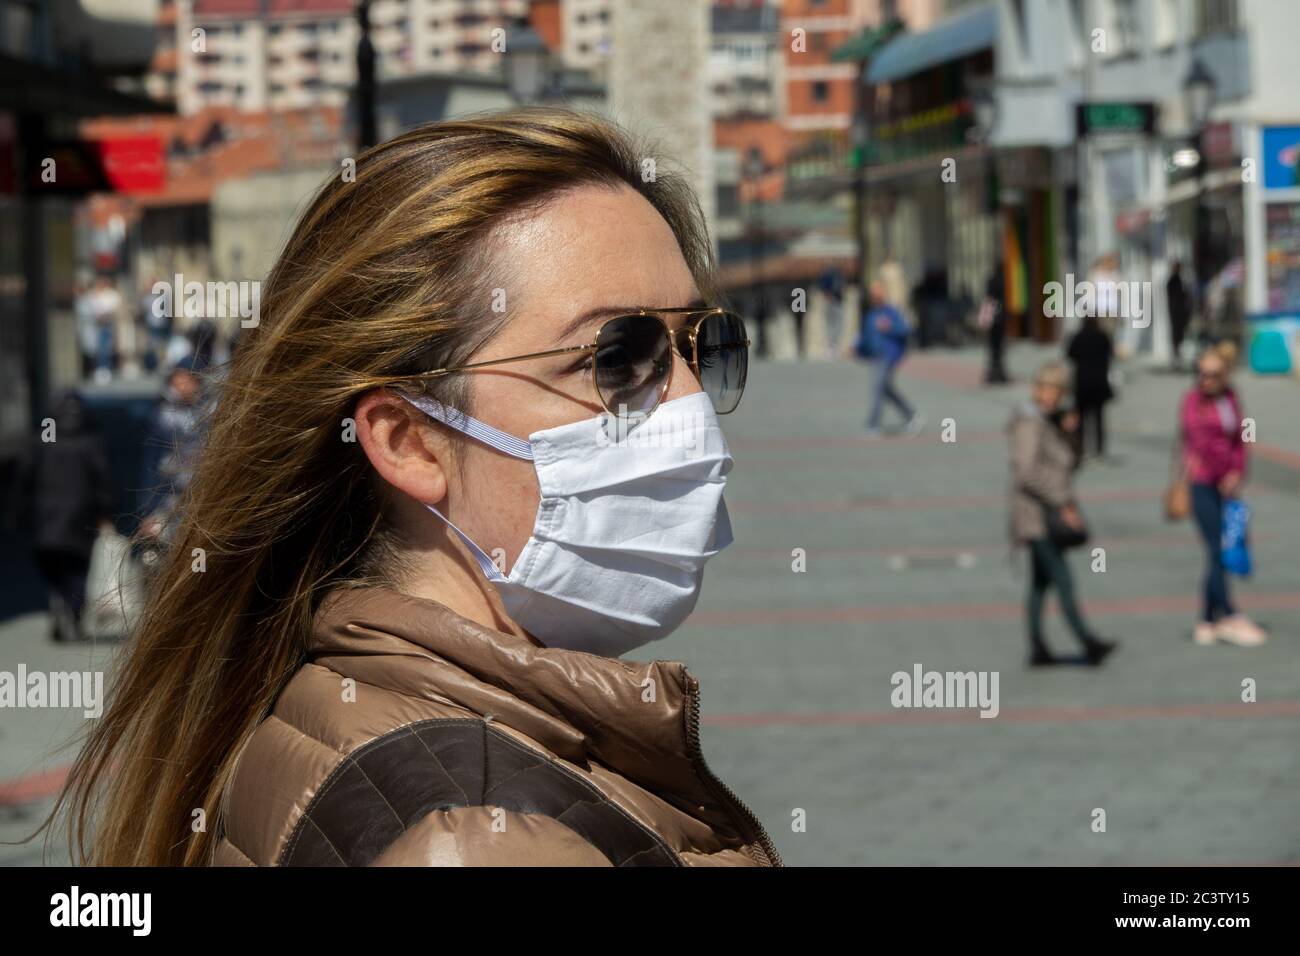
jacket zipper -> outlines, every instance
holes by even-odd
[[[687,740],[689,755],[703,781],[716,796],[720,796],[724,804],[738,811],[742,821],[748,826],[751,832],[746,835],[751,843],[757,843],[773,867],[783,867],[781,859],[761,823],[753,813],[739,798],[731,788],[712,773],[704,759],[699,737],[700,718],[699,695],[699,681],[683,670],[688,683]]]

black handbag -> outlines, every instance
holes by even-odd
[[[1044,506],[1044,513],[1046,522],[1047,536],[1056,547],[1062,550],[1066,550],[1082,546],[1089,540],[1089,532],[1085,522],[1083,528],[1077,529],[1068,524],[1062,519],[1059,508]]]

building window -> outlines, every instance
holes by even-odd
[[[1238,0],[1195,0],[1194,21],[1194,30],[1196,37],[1213,33],[1233,31],[1238,28]]]
[[[1111,53],[1130,53],[1140,51],[1142,43],[1140,15],[1136,0],[1113,0],[1113,24],[1115,36],[1115,42]]]
[[[1178,26],[1178,5],[1177,0],[1156,0],[1153,11],[1155,21],[1152,33],[1153,46],[1158,49],[1165,49],[1172,46],[1177,42]]]
[[[813,102],[821,104],[829,101],[829,84],[825,81],[813,81],[811,88]]]

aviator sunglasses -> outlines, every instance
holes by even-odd
[[[742,318],[726,309],[681,308],[646,310],[610,318],[601,325],[592,343],[432,370],[412,377],[423,379],[535,358],[581,353],[590,355],[593,383],[602,408],[619,419],[645,418],[658,406],[668,388],[674,347],[687,361],[718,414],[727,414],[737,408],[745,386],[750,342]],[[687,314],[689,318],[680,328],[671,330],[663,316]]]

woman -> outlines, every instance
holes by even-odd
[[[98,809],[93,859],[105,864],[334,865],[780,865],[763,827],[702,760],[697,683],[679,662],[623,662],[617,655],[667,635],[695,606],[704,562],[732,539],[721,493],[731,462],[714,413],[733,409],[744,386],[748,340],[738,318],[712,308],[711,251],[695,198],[676,175],[641,178],[640,151],[604,122],[563,111],[535,110],[422,126],[360,156],[354,181],[329,181],[307,209],[263,288],[261,324],[242,341],[187,494],[179,526],[107,711],[73,770],[69,786],[78,827]],[[194,549],[205,550],[205,573],[191,573]]]
[[[1066,355],[1074,366],[1074,388],[1076,408],[1079,416],[1080,446],[1086,457],[1090,444],[1097,459],[1105,458],[1105,437],[1104,406],[1115,396],[1110,382],[1110,368],[1113,356],[1113,346],[1111,338],[1101,327],[1096,316],[1086,316],[1080,329],[1070,340]]]
[[[1245,615],[1237,613],[1232,602],[1222,558],[1223,509],[1226,501],[1240,494],[1246,471],[1246,448],[1242,436],[1242,404],[1229,382],[1230,363],[1222,349],[1211,347],[1203,352],[1197,362],[1197,384],[1183,396],[1180,415],[1183,467],[1190,486],[1192,511],[1206,551],[1206,562],[1201,620],[1194,625],[1193,635],[1195,643],[1208,646],[1219,640],[1244,646],[1256,646],[1265,642],[1266,633]]]
[[[1084,651],[1084,662],[1097,667],[1118,644],[1095,636],[1082,617],[1074,598],[1073,582],[1061,544],[1053,537],[1049,513],[1054,513],[1063,527],[1083,532],[1085,526],[1072,490],[1072,475],[1079,461],[1072,434],[1078,428],[1077,415],[1062,410],[1062,402],[1069,385],[1069,370],[1060,362],[1049,363],[1040,368],[1033,379],[1032,401],[1014,410],[1009,426],[1012,486],[1010,504],[1012,542],[1029,548],[1033,575],[1027,599],[1027,619],[1030,644],[1030,667],[1064,663],[1050,652],[1043,638],[1041,619],[1044,600],[1049,587],[1055,587],[1063,614]]]

